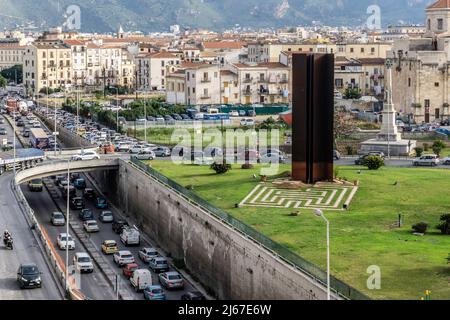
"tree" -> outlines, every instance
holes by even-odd
[[[424,149],[420,147],[417,147],[413,150],[415,150],[416,154],[417,157],[421,157],[424,151]]]
[[[7,79],[8,82],[16,82],[19,84],[23,82],[23,70],[22,65],[17,65],[10,68],[2,70],[0,73],[0,75]]]
[[[442,234],[446,235],[450,235],[450,214],[445,214],[441,216],[440,220],[441,222],[437,227],[441,232]]]
[[[355,100],[361,98],[361,94],[359,88],[348,88],[345,90],[344,97],[346,99],[353,99]]]
[[[415,232],[425,234],[428,228],[428,224],[424,222],[420,222],[412,226],[412,228]]]
[[[340,110],[335,110],[334,115],[334,130],[335,148],[338,149],[338,143],[337,141],[343,138],[347,138],[357,129],[356,123],[351,115],[347,112],[343,110],[339,109]]]
[[[384,160],[379,156],[375,155],[371,155],[371,156],[366,157],[363,162],[363,165],[367,167],[370,170],[377,170],[384,166]]]
[[[1,74],[0,76],[0,88],[5,88],[7,85],[7,81]]]
[[[446,144],[441,140],[437,140],[433,143],[432,148],[433,152],[437,155],[440,156],[442,151],[446,146]]]

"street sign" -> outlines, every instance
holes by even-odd
[[[59,132],[53,132],[54,137],[55,136],[58,136],[59,134]]]

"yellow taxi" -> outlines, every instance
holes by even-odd
[[[114,254],[119,251],[118,250],[117,242],[113,240],[105,240],[102,244],[102,252],[107,255]]]

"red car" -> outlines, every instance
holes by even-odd
[[[139,266],[136,264],[127,264],[123,269],[123,273],[125,277],[129,279],[130,278],[132,277],[135,270],[139,269]]]

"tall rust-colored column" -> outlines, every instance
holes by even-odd
[[[310,184],[320,181],[332,181],[333,177],[334,105],[334,54],[309,54],[293,54],[292,60],[293,90],[292,94],[293,100],[293,114],[292,153],[293,157],[292,164],[292,179]]]

